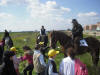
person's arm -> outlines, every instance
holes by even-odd
[[[13,63],[15,64],[19,64],[19,61],[17,57],[15,56],[17,55],[13,56]]]
[[[60,63],[59,71],[59,75],[65,75],[63,73],[64,67],[63,66],[63,62]]]
[[[39,56],[39,59],[42,66],[43,64],[46,68],[46,63],[44,62],[44,58],[42,54]]]
[[[28,58],[25,56],[23,56],[19,59],[22,61],[26,60]]]
[[[49,66],[49,70],[48,71],[49,75],[58,75],[58,73],[54,73],[53,70],[53,65],[51,63]]]
[[[81,25],[80,24],[77,28],[76,33],[79,33],[83,31],[83,29]]]

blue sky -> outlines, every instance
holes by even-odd
[[[95,23],[100,21],[100,10],[99,6],[100,4],[100,0],[0,0],[0,31],[4,31],[4,29],[15,31],[25,31],[36,30],[40,30],[41,26],[44,25],[47,30],[65,30],[69,28],[72,28],[72,25],[71,20],[74,18],[76,18],[79,22],[83,26],[87,24],[95,24]]]

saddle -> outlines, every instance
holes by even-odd
[[[88,45],[85,39],[81,39],[80,42],[80,46],[88,46]]]

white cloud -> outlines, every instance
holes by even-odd
[[[6,5],[7,4],[7,0],[1,0],[0,2],[0,6]]]
[[[27,4],[26,1],[27,0],[1,0],[0,2],[0,6],[11,5],[9,4],[14,4],[18,5]]]
[[[95,24],[95,23],[100,21],[100,15],[98,13],[94,12],[89,12],[85,13],[80,13],[77,15],[78,17],[79,22],[83,24],[83,25],[88,24]]]
[[[44,25],[47,30],[60,29],[66,29],[70,27],[71,26],[68,26],[70,23],[68,18],[65,18],[65,14],[67,16],[71,10],[72,9],[61,6],[56,3],[56,1],[46,1],[45,3],[41,3],[40,0],[4,0],[6,1],[6,5],[8,5],[12,3],[13,4],[19,4],[23,3],[27,4],[27,12],[31,15],[26,18],[28,19],[20,20],[15,14],[14,16],[10,14],[4,13],[1,14],[1,17],[4,18],[2,22],[2,20],[0,20],[0,24],[2,24],[4,28],[8,28],[6,29],[16,31],[29,30],[40,30],[42,24],[43,25]],[[9,19],[7,19],[5,18],[9,17]]]
[[[68,23],[67,18],[64,18],[66,14],[66,16],[67,16],[71,10],[70,8],[66,8],[57,4],[56,1],[46,1],[46,3],[41,3],[40,0],[27,0],[28,3],[27,7],[28,11],[30,14],[30,15],[33,19],[33,21],[36,20],[35,22],[39,22],[37,23],[40,24],[40,27],[43,23],[45,26],[48,25],[48,28],[51,29],[65,29],[66,28],[67,30],[67,24],[69,24],[69,21]]]
[[[97,16],[99,15],[95,12],[90,12],[86,13],[80,13],[79,12],[78,17],[90,17]]]
[[[70,12],[70,8],[67,8],[57,5],[58,4],[54,1],[47,1],[47,2],[43,4],[42,2],[41,4],[39,0],[27,0],[28,4],[29,3],[28,7],[28,11],[29,11],[32,17],[46,18],[51,17],[53,18],[61,16],[62,18],[63,14],[64,14],[68,12]]]
[[[1,14],[0,12],[0,19],[9,19],[15,17],[13,15],[6,13],[2,12]]]

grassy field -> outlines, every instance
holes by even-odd
[[[36,36],[40,33],[25,32],[23,33],[10,33],[11,36],[13,40],[14,44],[14,45],[18,50],[17,56],[19,57],[19,56],[23,55],[23,52],[22,47],[25,45],[27,45],[31,47],[33,51],[34,49],[35,44],[36,40]],[[95,68],[93,66],[91,57],[89,53],[88,53],[78,56],[77,57],[86,64],[88,69],[89,75],[100,75],[100,60],[98,66],[99,67]],[[56,60],[57,68],[59,71],[59,65],[63,57],[64,57],[63,54],[58,54],[60,55],[57,55]],[[23,75],[23,70],[25,66],[26,62],[27,61],[23,62],[20,63],[20,67],[19,67],[21,75]],[[0,41],[3,36],[3,33],[0,33]],[[35,75],[35,71],[33,71],[33,75]],[[100,39],[100,36],[99,36],[96,38]],[[88,35],[84,35],[85,37]],[[56,50],[61,50],[59,49],[58,49]]]

